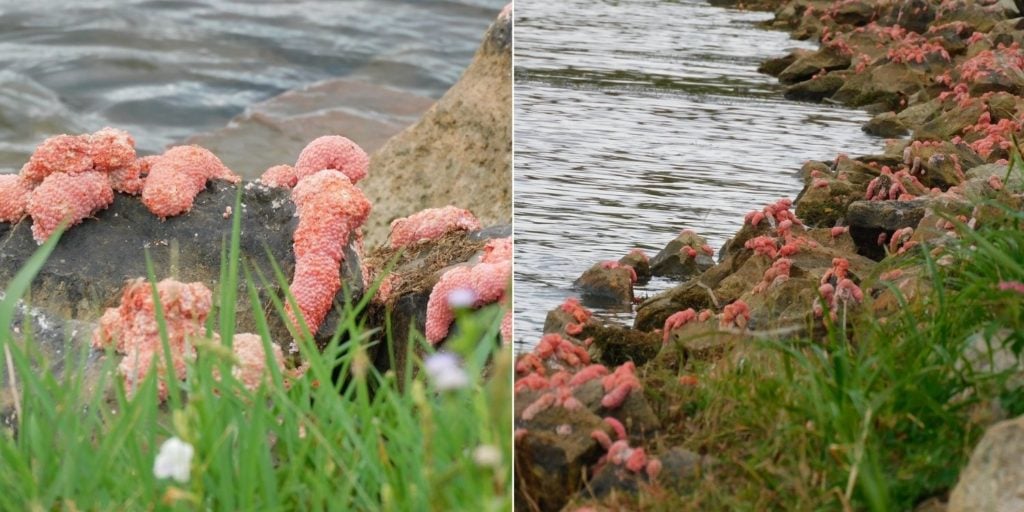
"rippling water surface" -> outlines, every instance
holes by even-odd
[[[808,159],[833,159],[838,151],[859,155],[877,150],[881,142],[860,131],[866,115],[859,111],[784,100],[776,79],[756,72],[759,63],[792,47],[812,45],[791,40],[786,33],[761,30],[756,25],[772,15],[716,8],[698,0],[663,1],[615,0],[520,1],[516,6],[515,175],[516,284],[515,303],[517,349],[524,350],[539,339],[546,312],[573,294],[571,283],[594,262],[621,257],[635,246],[653,255],[684,228],[693,228],[717,249],[740,227],[744,213],[780,197],[794,197],[799,191],[798,168]],[[657,279],[636,293],[646,296],[671,286],[670,281]],[[597,312],[628,324],[633,313]]]
[[[462,74],[487,27],[507,0],[449,0],[445,1],[391,0],[123,0],[27,1],[0,0],[0,171],[18,169],[40,140],[55,133],[92,131],[108,124],[130,130],[142,151],[150,154],[197,133],[217,129],[255,102],[328,78],[343,77],[366,80],[419,95],[438,97]]]

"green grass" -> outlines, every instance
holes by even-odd
[[[879,271],[897,265],[920,272],[921,292],[909,299],[897,289],[888,288],[899,300],[899,309],[882,319],[867,307],[852,312],[850,325],[830,327],[824,339],[751,341],[716,363],[690,361],[682,373],[699,375],[701,385],[695,388],[670,384],[675,376],[666,376],[666,388],[644,390],[667,423],[663,436],[654,442],[665,448],[679,445],[714,458],[703,477],[668,495],[657,490],[622,501],[630,507],[670,510],[910,510],[927,498],[947,496],[985,428],[999,419],[1024,415],[1024,366],[1020,364],[1024,343],[1024,294],[997,289],[1001,281],[1024,282],[1024,211],[987,204],[987,219],[977,232],[960,225],[961,241],[947,248],[953,263],[941,265],[925,250],[885,262]],[[1015,364],[1001,368],[992,363],[1000,351]],[[983,356],[971,356],[971,344],[982,347]]]
[[[613,510],[844,511],[909,511],[926,502],[947,499],[982,435],[993,423],[1024,414],[1024,292],[1000,288],[1000,284],[1024,282],[1024,198],[1005,189],[977,205],[978,230],[954,221],[958,238],[943,241],[942,248],[923,243],[919,249],[883,260],[869,276],[860,276],[865,294],[876,291],[862,306],[838,313],[845,321],[807,326],[814,338],[780,339],[743,338],[723,357],[702,360],[679,353],[663,354],[637,370],[645,381],[644,395],[661,421],[661,430],[642,444],[650,453],[661,454],[680,447],[704,456],[701,474],[669,488],[664,479],[635,494],[621,493],[602,499],[600,504]],[[879,277],[894,268],[913,278],[914,287],[901,288]],[[1012,172],[1024,177],[1024,159],[1015,151],[1003,182],[1009,184]],[[697,378],[697,386],[679,383],[681,375]],[[576,505],[593,503],[578,499]]]
[[[0,354],[13,369],[19,413],[13,429],[0,431],[0,510],[511,510],[511,351],[498,340],[502,312],[493,307],[458,315],[457,336],[446,345],[461,355],[471,383],[466,388],[437,393],[419,368],[421,355],[433,351],[418,334],[410,345],[409,370],[380,372],[371,365],[367,352],[372,343],[390,343],[390,332],[372,331],[358,322],[368,300],[345,302],[342,322],[329,344],[321,352],[307,334],[297,339],[308,373],[288,386],[284,375],[274,369],[268,383],[251,392],[230,376],[231,350],[214,342],[197,343],[199,354],[185,381],[169,380],[169,400],[159,403],[155,378],[148,378],[134,397],[126,397],[115,373],[115,357],[108,357],[96,380],[77,370],[90,348],[72,347],[66,370],[56,377],[28,333],[16,339],[12,335],[14,309],[59,238],[48,240],[8,286],[0,306]],[[271,342],[254,283],[265,277],[239,260],[237,214],[233,232],[224,252],[218,304],[234,304],[238,290],[244,290],[252,306],[266,348]],[[195,447],[189,483],[154,478],[154,459],[162,442],[173,435]],[[206,328],[230,343],[235,327],[233,307],[218,307],[210,316]],[[481,467],[473,460],[473,450],[482,445],[494,446],[503,456],[498,465]],[[275,313],[282,315],[289,296],[273,298]],[[210,377],[216,367],[224,379]],[[288,280],[275,268],[276,279]],[[150,281],[158,280],[150,265]],[[340,378],[331,376],[340,367]]]

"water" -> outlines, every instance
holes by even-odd
[[[515,178],[516,282],[515,303],[517,350],[525,350],[539,339],[546,312],[573,294],[571,283],[587,268],[600,260],[617,259],[636,246],[653,255],[684,228],[696,229],[716,250],[740,228],[744,213],[781,197],[795,197],[801,187],[796,172],[807,159],[830,160],[840,151],[855,154],[873,153],[882,142],[861,132],[867,116],[861,111],[784,100],[776,79],[756,72],[759,63],[794,47],[815,47],[789,39],[786,33],[761,30],[755,25],[772,15],[716,8],[698,0],[662,1],[626,0],[618,1],[562,0],[555,2],[521,2],[516,6]],[[673,285],[669,280],[656,280],[636,293],[647,296]],[[630,324],[633,312],[597,311],[606,318]]]
[[[438,98],[462,74],[487,28],[507,0],[344,0],[120,0],[30,1],[0,0],[0,172],[18,170],[41,140],[53,134],[92,131],[109,124],[132,132],[142,153],[153,153],[198,133],[215,130],[256,102],[329,78],[361,79],[416,95]]]

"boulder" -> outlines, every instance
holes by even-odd
[[[631,266],[636,273],[637,279],[636,284],[643,285],[648,283],[653,275],[648,257],[641,251],[634,251],[617,260],[622,264]]]
[[[655,356],[661,348],[662,340],[658,333],[640,331],[619,325],[591,322],[584,326],[583,331],[577,336],[581,339],[591,338],[593,341],[589,348],[592,358],[610,367],[619,365],[628,361],[633,361],[638,367]]]
[[[903,137],[909,133],[909,129],[903,123],[897,114],[893,112],[887,112],[874,116],[868,123],[863,126],[863,131],[871,135],[888,138]]]
[[[973,102],[966,107],[954,107],[943,111],[914,131],[913,136],[914,140],[935,140],[946,141],[957,135],[962,134],[965,128],[975,125],[985,110],[984,104],[980,102]]]
[[[715,307],[712,288],[703,282],[703,276],[693,279],[656,295],[646,300],[638,306],[636,317],[634,321],[634,329],[641,331],[651,331],[662,328],[667,318],[676,312],[690,308],[697,310],[706,309]]]
[[[685,230],[669,243],[650,260],[651,273],[656,276],[669,277],[679,279],[687,279],[703,272],[715,264],[705,248],[709,247],[705,239],[691,231]]]
[[[845,69],[849,67],[851,63],[850,57],[830,48],[824,48],[820,51],[800,55],[778,75],[780,82],[787,84],[792,84],[808,80],[822,71],[831,71]]]
[[[601,418],[612,417],[620,421],[624,426],[631,439],[642,440],[654,434],[660,427],[660,422],[649,403],[643,391],[637,390],[631,391],[621,406],[611,409],[604,407],[600,402],[606,393],[599,378],[587,382],[575,389],[574,395],[586,408]],[[609,369],[613,372],[615,368],[609,365]]]
[[[974,450],[967,466],[962,472],[959,479],[950,496],[948,512],[989,511],[1009,511],[1024,510],[1024,415],[1013,419],[1003,421],[989,428]]]
[[[890,232],[907,227],[916,227],[925,214],[931,200],[923,198],[906,201],[874,201],[860,200],[852,202],[849,206],[846,213],[846,221],[852,227]]]
[[[432,289],[444,273],[452,266],[468,262],[478,257],[489,239],[510,237],[511,225],[500,225],[473,232],[458,231],[450,233],[438,239],[425,241],[402,248],[381,247],[370,252],[366,257],[367,267],[376,273],[390,267],[389,280],[392,288],[387,296],[378,295],[368,308],[368,321],[372,326],[387,326],[386,320],[390,317],[390,346],[387,336],[383,336],[373,355],[375,366],[383,372],[392,369],[400,371],[406,367],[405,357],[408,352],[409,343],[413,343],[412,332],[425,333],[426,311]]]
[[[852,106],[861,106],[877,104],[884,104],[889,111],[901,108],[901,103],[907,98],[918,92],[926,89],[931,83],[931,78],[923,71],[905,64],[888,63],[879,66],[871,67],[865,72],[852,75],[846,82],[831,98],[837,101]]]
[[[135,197],[118,194],[110,207],[65,232],[48,261],[33,282],[29,300],[32,306],[56,318],[89,322],[97,321],[105,309],[118,305],[126,281],[147,276],[146,253],[151,258],[157,280],[170,277],[186,282],[201,281],[218,295],[222,250],[231,233],[232,220],[228,212],[234,204],[238,187],[222,182],[213,182],[197,196],[191,212],[161,221]],[[294,270],[292,236],[298,220],[288,191],[249,183],[242,187],[240,211],[234,212],[242,216],[240,246],[242,261],[267,277],[266,286],[254,275],[273,339],[287,349],[291,339],[284,320],[270,308],[269,295],[281,293],[269,259],[273,259],[290,280]],[[31,220],[27,218],[18,224],[0,223],[0,287],[4,287],[38,248],[30,232]],[[363,281],[354,241],[346,250],[341,269],[343,288],[336,297],[337,303],[345,302],[345,287],[356,301],[363,295]],[[239,283],[236,308],[238,332],[258,332],[244,283]],[[316,335],[320,341],[328,340],[337,324],[339,312],[332,310]]]
[[[795,62],[799,58],[810,54],[813,52],[803,49],[797,49],[782,57],[772,58],[765,61],[758,67],[758,72],[777,77],[787,68]]]
[[[810,79],[788,86],[784,92],[784,97],[787,99],[801,101],[820,101],[833,95],[840,89],[848,78],[850,74],[849,72],[838,71],[822,75],[816,75]]]
[[[561,509],[584,483],[583,476],[586,469],[597,461],[604,452],[600,444],[589,436],[592,431],[600,428],[610,434],[610,427],[589,411],[579,410],[564,414],[565,410],[557,411],[553,408],[540,414],[548,424],[544,427],[529,428],[521,435],[517,436],[514,453],[516,482],[515,493],[516,510],[556,511]],[[558,432],[559,425],[567,425],[569,431]]]
[[[580,291],[582,301],[585,305],[595,307],[630,307],[633,301],[633,285],[634,271],[624,265],[614,266],[603,263],[597,263],[587,270],[573,283],[573,287]]]
[[[509,223],[511,219],[512,97],[512,21],[510,13],[504,13],[490,26],[472,62],[458,82],[416,123],[389,140],[372,155],[369,174],[361,186],[375,206],[366,226],[367,243],[373,246],[385,241],[392,220],[426,208],[452,205],[472,210],[484,225]]]
[[[838,222],[842,220],[849,204],[863,198],[865,189],[848,180],[842,180],[827,174],[823,179],[824,186],[816,186],[812,184],[805,187],[797,198],[795,214],[808,226],[823,227],[835,226]]]
[[[711,457],[703,456],[681,447],[675,447],[665,453],[657,455],[662,464],[662,470],[657,480],[661,484],[682,493],[687,489],[693,488],[703,475],[705,467],[711,464]]]

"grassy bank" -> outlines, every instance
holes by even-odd
[[[943,497],[951,489],[978,439],[993,421],[1024,414],[1024,369],[1019,362],[1024,348],[1024,290],[1013,290],[1013,283],[1024,283],[1024,212],[992,204],[995,213],[978,231],[959,225],[959,239],[936,258],[929,247],[888,261],[886,268],[921,271],[921,278],[910,301],[895,285],[882,292],[899,298],[898,312],[882,317],[870,306],[852,313],[849,324],[829,323],[824,340],[766,340],[749,342],[725,358],[711,363],[689,361],[679,374],[696,376],[699,384],[679,383],[677,375],[665,376],[663,389],[649,386],[645,391],[668,433],[654,442],[666,448],[680,445],[711,458],[703,473],[681,493],[660,491],[656,486],[634,498],[619,497],[627,506],[671,510],[909,510],[933,497]]]
[[[155,377],[150,377],[132,398],[126,397],[115,373],[116,358],[108,356],[96,379],[80,369],[91,347],[70,347],[66,369],[57,378],[23,326],[12,325],[14,308],[60,236],[52,237],[8,286],[0,306],[0,354],[4,354],[5,393],[12,393],[18,415],[12,429],[0,431],[0,510],[506,510],[511,508],[511,392],[509,388],[511,355],[498,339],[502,312],[495,308],[459,314],[457,333],[445,346],[459,355],[468,383],[443,390],[420,368],[423,362],[411,345],[419,345],[428,358],[432,350],[419,336],[410,346],[409,371],[382,373],[371,365],[366,350],[371,343],[390,343],[390,332],[369,329],[357,321],[373,290],[361,302],[345,304],[344,319],[331,341],[321,352],[308,335],[297,340],[303,360],[310,365],[303,377],[291,378],[270,365],[270,379],[252,392],[230,376],[231,351],[216,343],[198,341],[199,358],[190,364],[185,382],[168,379],[169,401],[159,402]],[[236,284],[266,278],[238,260],[238,217],[232,240],[225,254],[218,304],[235,304]],[[193,447],[187,482],[156,477],[154,462],[162,443],[173,436]],[[234,307],[215,309],[207,323],[207,331],[231,341],[234,328]],[[271,342],[254,286],[246,287],[267,350]],[[283,298],[275,298],[273,310],[284,315]],[[489,378],[480,378],[487,365]]]

